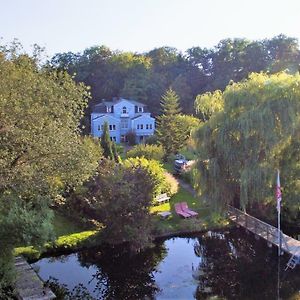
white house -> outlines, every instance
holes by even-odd
[[[116,143],[125,142],[127,133],[132,132],[136,133],[136,142],[139,143],[143,141],[148,137],[154,134],[155,128],[155,119],[151,117],[146,105],[136,101],[121,98],[117,98],[112,101],[104,101],[94,106],[91,115],[91,134],[95,137],[101,137],[103,130],[104,123],[107,122],[109,126],[110,139],[116,142]]]

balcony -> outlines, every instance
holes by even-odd
[[[128,118],[129,117],[129,113],[121,113],[120,117],[123,118]]]

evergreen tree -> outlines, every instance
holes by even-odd
[[[104,124],[103,132],[101,138],[101,145],[103,149],[103,153],[104,157],[114,160],[114,157],[112,149],[112,143],[110,139],[108,123],[106,121]]]
[[[119,163],[120,162],[120,158],[117,151],[116,144],[115,142],[112,142],[112,151],[113,157],[116,163]]]
[[[163,147],[165,151],[165,158],[167,158],[170,154],[178,152],[183,145],[182,132],[179,120],[180,112],[181,110],[179,104],[179,97],[170,87],[162,97],[161,106],[162,110],[162,114],[156,119],[158,120],[157,125],[157,131],[156,131],[158,138],[159,142]]]
[[[180,113],[182,111],[181,110],[179,102],[179,97],[174,90],[173,91],[170,87],[162,97],[161,105],[162,115],[169,116],[174,116]]]

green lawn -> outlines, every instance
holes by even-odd
[[[62,215],[55,212],[53,221],[54,231],[56,238],[53,242],[46,243],[43,247],[39,248],[35,248],[31,246],[23,247],[19,247],[15,248],[15,255],[23,255],[31,259],[38,259],[43,252],[61,251],[65,251],[69,249],[73,251],[82,247],[83,246],[90,246],[95,245],[96,242],[94,237],[100,232],[94,228],[90,228],[89,230],[83,230],[83,226],[67,218]]]
[[[156,230],[158,234],[165,234],[174,232],[178,232],[199,231],[211,229],[221,228],[228,225],[228,221],[225,219],[211,212],[207,205],[203,204],[200,199],[195,198],[190,192],[181,187],[175,195],[170,198],[170,203],[157,206],[155,210],[156,212],[170,210],[172,214],[169,218],[165,219],[160,218],[159,216],[155,216],[155,220]],[[174,208],[175,203],[179,202],[187,202],[189,208],[197,212],[200,214],[196,217],[185,219],[177,215]]]
[[[154,214],[155,233],[156,235],[166,234],[171,234],[175,232],[180,232],[199,231],[224,227],[228,224],[228,221],[213,214],[210,211],[200,200],[195,198],[192,194],[180,186],[178,192],[173,196],[171,198],[169,203],[165,203],[161,205],[152,207],[150,212]],[[55,213],[53,223],[56,239],[51,243],[45,244],[43,248],[34,248],[30,246],[26,247],[19,247],[15,249],[15,255],[23,255],[31,259],[35,259],[39,258],[41,254],[46,252],[49,254],[68,250],[73,251],[79,250],[83,247],[92,247],[102,242],[96,237],[100,229],[91,228],[84,230],[84,226],[77,224],[73,221],[62,215]],[[175,203],[181,202],[183,201],[187,202],[189,207],[199,213],[198,217],[194,218],[184,219],[176,214],[174,207]],[[171,211],[172,215],[167,219],[163,219],[159,216],[155,214],[160,211]]]

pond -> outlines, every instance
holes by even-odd
[[[110,248],[104,246],[58,257],[44,258],[33,264],[43,279],[47,280],[50,276],[56,278],[60,284],[64,284],[71,290],[80,283],[95,299],[251,299],[293,299],[300,299],[300,265],[294,270],[284,271],[288,258],[287,254],[277,260],[277,249],[268,247],[265,241],[255,239],[252,234],[246,234],[243,229],[234,229],[226,232],[209,232],[188,237],[178,237],[156,242],[153,248],[137,255],[129,255],[127,251],[121,247]]]

